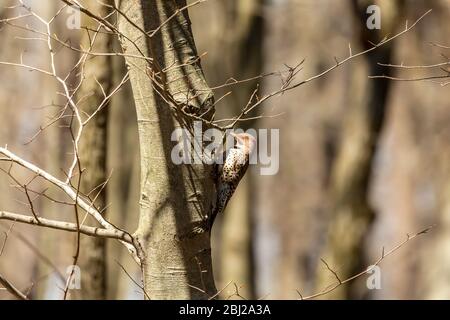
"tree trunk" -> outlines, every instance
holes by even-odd
[[[160,94],[169,95],[175,100],[176,104],[184,106],[194,114],[201,114],[213,105],[213,94],[207,85],[198,59],[187,10],[183,10],[168,20],[176,11],[186,5],[186,1],[179,0],[175,1],[151,0],[142,1],[122,0],[121,11],[128,17],[120,19],[120,29],[123,36],[121,40],[125,53],[132,55],[144,55],[153,59],[153,64],[141,58],[127,57],[137,114],[140,145],[141,188],[140,193],[140,220],[135,236],[140,244],[144,287],[147,299],[207,299],[216,292],[212,271],[210,241],[210,230],[205,226],[204,218],[211,208],[213,197],[213,184],[211,166],[203,165],[175,165],[171,160],[171,151],[174,145],[171,141],[172,132],[177,128],[191,127],[192,121],[180,115],[180,107],[174,112]],[[161,69],[165,72],[157,75],[161,80],[165,92],[160,92],[158,86],[147,74],[158,73]],[[142,30],[149,32],[156,29],[161,26],[152,38],[143,34]],[[196,94],[196,100],[186,101],[186,97]]]
[[[373,80],[367,79],[367,73],[361,74],[355,73],[351,84],[354,95],[350,98],[350,102],[348,115],[344,122],[344,129],[340,144],[340,150],[333,166],[330,189],[333,206],[331,221],[329,227],[328,242],[322,256],[332,269],[334,269],[342,280],[349,277],[362,269],[365,261],[363,251],[366,237],[374,217],[374,213],[369,204],[368,200],[370,181],[376,148],[383,126],[384,122],[390,85],[390,81],[385,79]],[[366,49],[382,40],[385,35],[394,33],[400,17],[401,2],[378,1],[377,4],[381,6],[382,20],[382,30],[370,30],[366,28],[366,9],[371,3],[364,0],[353,0],[355,12],[361,19],[356,22],[360,29],[360,45]],[[380,67],[379,62],[389,63],[393,50],[392,45],[388,44],[374,51],[366,56],[368,75],[389,75],[392,69]],[[319,291],[337,280],[322,263],[319,267],[317,285]],[[337,299],[351,298],[353,294],[349,285],[344,285],[331,293],[329,297]]]
[[[427,256],[423,261],[422,272],[420,280],[421,289],[419,299],[447,299],[450,295],[450,280],[448,274],[450,262],[449,248],[450,240],[450,185],[449,181],[450,163],[450,154],[447,150],[440,155],[441,159],[440,168],[445,170],[440,171],[445,181],[440,181],[441,183],[439,192],[438,207],[439,212],[436,219],[436,229],[431,237],[430,245],[424,246],[426,254],[422,252],[422,256]],[[448,142],[448,137],[445,141],[446,145]]]
[[[66,151],[66,147],[63,143],[61,138],[64,130],[60,126],[57,125],[48,127],[42,134],[42,142],[36,141],[40,148],[47,151],[42,156],[47,170],[51,172],[59,172],[62,165],[62,156]],[[58,296],[55,293],[57,284],[63,286],[64,280],[57,276],[57,272],[42,259],[37,259],[34,271],[34,276],[36,284],[32,292],[32,299],[54,299]],[[64,259],[60,253],[68,243],[69,239],[67,235],[63,235],[55,230],[37,230],[38,236],[36,240],[42,254],[50,259],[55,266],[65,266]],[[54,80],[46,76],[39,81],[42,94],[42,105],[47,105],[51,102],[58,103],[58,98],[54,96],[58,87]],[[60,212],[56,212],[55,207],[52,203],[41,197],[39,205],[46,218],[53,219],[57,219]],[[56,2],[48,2],[40,6],[41,12],[48,20],[56,10]],[[55,115],[55,108],[42,109],[42,123],[46,123]],[[45,49],[39,55],[44,65],[48,64],[48,53]],[[48,197],[56,197],[56,191],[50,188],[47,192]],[[55,21],[56,27],[60,27],[62,23]],[[64,267],[58,271],[65,273]]]
[[[101,211],[107,207],[106,196],[106,187],[104,183],[108,180],[107,165],[107,144],[108,105],[105,105],[101,111],[88,123],[84,130],[80,145],[80,160],[83,170],[80,187],[82,192],[96,199],[95,204]],[[79,264],[81,271],[81,298],[92,300],[106,299],[107,289],[106,246],[105,239],[94,237],[82,236]],[[84,70],[84,81],[78,93],[78,100],[83,99],[82,110],[88,114],[94,113],[105,97],[99,84],[108,95],[112,88],[112,56],[97,56],[88,58]],[[81,41],[83,48],[90,48],[90,41],[95,38],[95,42],[93,46],[93,52],[110,52],[112,37],[106,34],[99,34],[93,38],[93,32],[83,30]],[[89,9],[97,15],[106,16],[109,9],[98,1],[89,2]],[[90,18],[85,18],[83,25],[95,30],[97,24]],[[95,225],[95,222],[88,219],[88,225]]]
[[[131,86],[128,82],[112,99],[109,116],[108,137],[108,167],[112,174],[108,187],[108,196],[109,207],[108,214],[109,220],[127,230],[135,230],[137,225],[139,210],[139,147],[136,142],[138,138],[136,114],[133,102],[133,95]],[[108,241],[108,269],[109,275],[108,298],[121,300],[131,298],[130,293],[135,291],[135,285],[123,270],[122,265],[130,275],[140,274],[139,268],[122,245],[113,241]],[[115,82],[120,81],[127,71],[124,58],[114,60],[114,68]],[[122,155],[130,155],[125,157]]]

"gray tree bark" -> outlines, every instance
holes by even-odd
[[[204,218],[211,208],[214,187],[211,175],[211,166],[203,165],[175,165],[171,160],[171,151],[174,145],[171,141],[171,134],[177,128],[191,127],[193,122],[180,114],[180,106],[185,107],[195,114],[201,114],[213,105],[213,94],[207,85],[198,59],[187,10],[183,10],[168,20],[177,10],[186,6],[186,1],[182,0],[173,1],[153,0],[138,1],[122,0],[121,11],[128,17],[119,19],[124,51],[128,54],[143,55],[154,59],[151,64],[145,59],[127,57],[136,108],[139,134],[141,178],[139,226],[135,234],[140,246],[144,287],[148,299],[206,299],[216,292],[212,271],[210,241],[210,231],[205,227]],[[158,73],[165,92],[160,92],[157,84],[148,77],[154,72]],[[177,105],[176,113],[160,95],[173,97]],[[151,38],[140,31],[155,31],[158,27],[162,28]],[[195,95],[197,99],[186,101],[186,97]]]

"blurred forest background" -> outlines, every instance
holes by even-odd
[[[449,299],[450,292],[450,90],[436,81],[396,81],[368,78],[378,75],[406,78],[424,77],[443,72],[438,68],[389,68],[378,64],[430,65],[449,61],[450,7],[450,0],[345,0],[208,0],[189,9],[195,38],[206,76],[210,86],[219,86],[230,78],[242,79],[295,66],[305,58],[299,80],[319,73],[348,55],[350,42],[353,52],[359,52],[404,29],[406,19],[411,23],[429,9],[434,10],[412,30],[389,44],[340,67],[326,76],[269,101],[262,111],[282,115],[245,122],[246,127],[280,129],[280,170],[275,176],[261,176],[256,168],[251,168],[227,209],[213,229],[213,261],[218,290],[232,282],[237,284],[241,295],[247,298],[294,299],[317,292],[337,281],[320,260],[324,259],[344,279],[364,269],[379,258],[384,247],[388,250],[412,234],[434,224],[432,232],[408,243],[381,263],[381,290],[367,290],[366,275],[321,298],[408,299]],[[69,135],[60,124],[49,128],[31,142],[27,143],[47,120],[58,100],[55,82],[34,72],[0,65],[0,144],[55,173],[68,164],[71,148]],[[31,290],[33,298],[60,299],[67,266],[72,264],[74,234],[15,224],[0,255],[0,271],[20,288]],[[107,213],[109,221],[132,232],[137,226],[139,179],[137,131],[131,88],[127,84],[113,99],[104,116],[108,123],[107,148],[107,174],[110,178],[106,194]],[[139,271],[133,261],[115,241],[107,241],[108,299],[142,299],[142,293],[125,272],[139,280]],[[20,39],[30,33],[0,24],[0,61],[18,61],[20,56],[39,65],[49,64],[45,43]],[[273,76],[234,86],[231,94],[219,104],[218,115],[228,117],[244,106],[258,82],[265,93],[277,90],[281,84],[279,77]],[[0,177],[0,209],[23,212],[27,207],[25,195],[12,186],[14,182],[4,173]],[[367,30],[365,9],[374,2],[381,7],[381,30]],[[38,197],[33,203],[47,218],[65,216],[64,208]],[[50,17],[62,5],[57,1],[28,0],[28,4],[44,16]],[[66,28],[63,16],[56,29],[60,38],[79,44],[83,32]],[[108,76],[117,84],[126,70],[122,57],[110,59]],[[63,70],[73,67],[77,52],[62,50],[58,54],[58,66]],[[13,0],[0,0],[0,18],[8,17]],[[12,223],[0,221],[0,245]],[[216,99],[231,89],[224,88],[216,91]],[[0,299],[11,299],[6,291],[0,289]],[[229,284],[222,296],[236,289]]]

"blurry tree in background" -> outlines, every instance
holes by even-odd
[[[366,69],[361,73],[354,71],[349,83],[349,90],[351,94],[347,108],[336,157],[333,161],[330,182],[330,198],[331,214],[328,229],[328,237],[325,251],[320,255],[327,263],[338,271],[340,277],[344,279],[364,268],[367,264],[364,256],[366,238],[375,214],[369,203],[369,189],[374,159],[382,130],[384,126],[391,83],[388,79],[369,79],[367,75],[391,74],[390,68],[380,66],[379,63],[390,63],[393,51],[393,44],[391,43],[363,57],[367,64]],[[356,16],[354,29],[358,35],[359,41],[358,46],[367,49],[375,43],[380,43],[385,36],[396,33],[403,20],[402,13],[404,9],[404,1],[380,1],[375,3],[382,8],[381,13],[382,29],[369,30],[366,25],[367,17],[367,9],[373,1],[353,0],[352,4]],[[330,283],[330,273],[324,265],[319,265],[318,287],[322,288]],[[336,298],[349,298],[353,297],[347,284],[333,292],[332,296]]]
[[[108,100],[101,108],[98,113],[86,127],[80,145],[79,157],[83,170],[80,188],[83,193],[93,196],[94,203],[106,218],[107,209],[106,186],[109,179],[109,174],[107,170],[109,102]],[[81,240],[81,252],[79,265],[84,274],[81,283],[81,299],[107,299],[107,288],[106,243],[105,239],[83,236]],[[112,56],[97,56],[88,60],[85,65],[80,76],[85,78],[77,94],[77,98],[81,101],[80,108],[87,114],[93,114],[106,96],[113,88],[114,73]],[[113,52],[113,39],[112,35],[93,32],[98,24],[91,18],[83,16],[82,24],[86,29],[82,31],[81,47],[94,52]],[[111,5],[114,1],[108,1],[103,4],[95,2],[89,3],[85,1],[83,5],[88,5],[91,12],[98,16],[107,17],[109,12],[107,5]],[[88,217],[87,222],[91,225],[96,221]]]
[[[58,232],[49,230],[48,232],[39,232],[37,244],[42,254],[54,263],[49,265],[45,259],[37,259],[34,271],[34,277],[36,279],[36,284],[33,289],[33,297],[36,299],[47,299],[52,297],[52,289],[56,283],[64,283],[64,272],[55,272],[55,266],[61,263],[61,254],[67,247],[68,238]],[[55,172],[59,171],[65,154],[68,150],[63,138],[64,130],[56,126],[51,126],[46,129],[46,133],[42,137],[42,145],[47,151],[43,156],[48,170]],[[57,88],[54,80],[48,77],[41,77],[40,82],[42,85],[42,104],[35,107],[47,106],[40,111],[43,115],[43,123],[49,123],[58,109],[60,101],[54,94]],[[42,207],[42,212],[46,212],[48,218],[57,218],[59,213],[55,209],[55,205],[43,199],[37,199]],[[40,8],[43,12],[45,17],[49,19],[55,12],[57,5],[55,2],[48,2]],[[48,64],[46,52],[47,47],[41,47],[39,56],[45,66]],[[58,21],[59,27],[64,27],[64,22]],[[55,193],[50,190],[48,192],[50,196],[55,196]]]
[[[128,82],[113,98],[111,102],[108,131],[108,171],[111,177],[107,186],[108,212],[112,221],[128,230],[136,229],[139,212],[139,180],[140,176],[139,161],[139,153],[137,125],[136,114],[131,86]],[[139,297],[139,292],[130,286],[130,277],[123,271],[122,267],[126,269],[129,274],[139,277],[140,270],[123,247],[116,243],[109,241],[108,246],[109,255],[108,260],[109,274],[108,289],[110,298],[124,299],[134,297]],[[127,71],[126,65],[123,57],[116,57],[113,61],[115,82],[119,81]],[[115,51],[120,51],[120,43],[115,40]],[[130,155],[125,157],[122,155]]]
[[[239,193],[230,204],[222,219],[220,251],[218,256],[220,260],[220,269],[221,285],[223,286],[231,280],[241,287],[240,293],[244,296],[250,298],[256,298],[255,285],[254,248],[254,219],[256,199],[255,171],[250,170],[246,176],[245,180],[241,182]],[[257,0],[243,1],[236,0],[224,2],[227,24],[222,29],[226,30],[225,37],[228,48],[226,57],[228,68],[228,74],[239,79],[247,79],[261,74],[263,67],[263,37],[264,33],[263,0]],[[246,105],[258,81],[251,81],[240,86],[234,93],[228,103],[228,117],[235,115]],[[242,122],[242,128],[256,128],[257,120]],[[259,114],[254,112],[253,117]]]
[[[351,116],[348,111],[357,109],[356,102],[362,114],[370,102],[366,94],[355,89],[354,84],[369,87],[366,55],[340,71],[300,91],[292,92],[278,101],[287,115],[277,119],[265,119],[263,126],[281,128],[281,154],[280,171],[277,176],[260,178],[262,193],[257,221],[263,233],[258,237],[258,269],[262,269],[258,282],[261,295],[271,293],[270,297],[292,298],[299,297],[294,290],[288,290],[294,282],[298,290],[304,295],[337,282],[319,258],[327,259],[322,251],[329,238],[328,233],[336,231],[328,227],[329,212],[335,212],[329,190],[333,170],[346,132],[352,131],[346,125]],[[433,206],[434,192],[430,185],[430,178],[436,174],[436,168],[429,156],[431,146],[423,147],[432,140],[431,135],[422,138],[423,146],[417,140],[426,130],[416,131],[418,127],[434,128],[436,116],[432,116],[438,108],[444,115],[448,112],[445,101],[448,96],[438,84],[408,81],[384,84],[395,87],[391,91],[385,129],[377,144],[377,152],[371,155],[375,158],[365,160],[373,163],[371,169],[355,172],[350,167],[348,173],[370,175],[367,188],[348,195],[347,201],[368,201],[378,214],[371,227],[359,239],[366,239],[363,244],[354,239],[348,239],[362,249],[355,258],[366,263],[378,259],[383,248],[403,238],[405,234],[436,221],[430,217],[439,209]],[[265,11],[268,23],[267,45],[278,50],[267,50],[266,70],[272,70],[281,63],[295,64],[300,57],[306,57],[304,73],[313,73],[331,62],[335,55],[338,59],[348,53],[347,43],[351,44],[354,53],[361,44],[360,28],[355,20],[351,1],[336,2],[325,1],[279,1]],[[422,22],[416,31],[395,42],[396,53],[392,63],[431,64],[438,62],[448,64],[444,49],[428,45],[431,41],[441,43],[448,33],[449,2],[444,1],[405,1],[398,23],[398,29],[404,28],[406,18],[411,25],[411,19],[434,7],[433,18]],[[439,257],[431,262],[422,245],[435,243],[428,238],[416,246],[408,247],[382,265],[382,290],[367,291],[365,280],[356,281],[352,296],[377,298],[424,297],[418,285],[424,274],[440,278],[437,273],[428,271],[432,265],[447,268]],[[372,30],[378,41],[388,35],[389,17],[383,16],[399,1],[379,2],[382,16],[381,30]],[[328,264],[344,279],[352,260],[342,255],[339,265]],[[418,251],[428,263],[421,274]],[[429,74],[426,69],[415,69],[417,78]],[[320,285],[316,281],[317,270],[323,271],[323,280]],[[351,219],[343,231],[346,237],[353,224]],[[278,84],[267,80],[267,90]],[[388,75],[397,71],[379,67]],[[348,293],[340,291],[334,297],[341,297]],[[362,150],[353,145],[352,151]],[[343,241],[338,238],[336,246]],[[321,16],[318,12],[329,12]],[[288,27],[284,21],[290,21]]]

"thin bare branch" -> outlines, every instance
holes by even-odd
[[[68,222],[47,219],[40,217],[38,221],[35,217],[26,215],[8,212],[4,211],[0,211],[0,220],[8,220],[16,222],[39,226],[42,227],[60,230],[71,232],[77,232],[78,228],[76,224]],[[81,233],[89,236],[107,238],[116,239],[124,241],[130,244],[134,243],[131,237],[128,233],[119,230],[113,229],[107,229],[95,227],[80,225],[79,230]]]
[[[27,296],[18,289],[8,280],[2,275],[0,273],[0,284],[9,292],[18,299],[21,300],[28,300]]]
[[[381,263],[383,260],[397,251],[409,242],[419,236],[428,233],[434,226],[430,226],[412,235],[408,234],[406,239],[392,248],[392,249],[386,252],[383,250],[381,257],[372,264],[371,266],[367,267],[362,271],[344,280],[339,279],[336,272],[329,267],[328,264],[323,261],[328,269],[328,270],[332,272],[338,280],[337,284],[332,285],[317,293],[307,296],[302,296],[298,290],[297,291],[299,294],[301,300],[309,300],[326,295],[335,290],[341,286],[354,280],[366,274]]]

